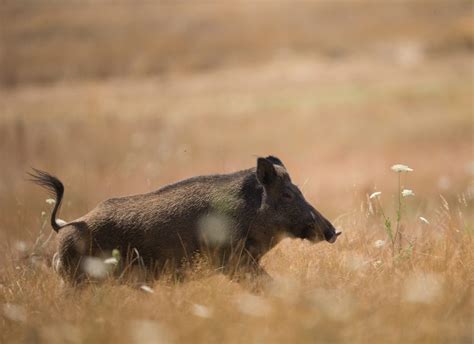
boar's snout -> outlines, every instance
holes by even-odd
[[[335,243],[337,238],[343,232],[336,232],[335,230],[331,232],[327,231],[325,231],[324,234],[325,240],[329,242],[330,243]]]
[[[317,212],[312,212],[312,216],[315,222],[316,231],[320,232],[319,233],[324,239],[325,240],[330,243],[335,243],[337,239],[337,237],[343,232],[337,232],[335,228],[331,223],[330,221],[329,221],[316,211]]]

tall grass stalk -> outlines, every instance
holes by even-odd
[[[400,253],[401,249],[401,238],[400,227],[402,208],[402,204],[401,191],[402,193],[401,186],[401,172],[398,172],[398,190],[397,188],[398,196],[397,219],[397,223],[394,243],[398,244],[397,245],[398,253]],[[394,251],[394,248],[391,250]]]
[[[384,209],[378,197],[382,192],[377,192],[370,196],[370,198],[376,198],[383,217],[384,223],[384,228],[391,245],[392,257],[393,258],[396,252],[399,256],[402,249],[402,229],[401,225],[403,205],[402,196],[405,197],[405,192],[407,192],[407,195],[415,195],[411,190],[402,190],[401,179],[401,172],[411,172],[414,170],[405,165],[397,164],[391,167],[392,170],[398,174],[398,185],[397,190],[398,196],[396,210],[396,224],[395,233],[393,233],[392,222],[391,218],[386,215]]]

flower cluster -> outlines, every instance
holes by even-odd
[[[386,216],[383,208],[380,202],[381,191],[375,191],[369,195],[369,200],[373,200],[378,202],[384,220],[384,224],[388,239],[389,239],[393,250],[398,247],[400,251],[401,245],[403,227],[401,225],[401,221],[403,209],[403,205],[402,198],[410,197],[415,195],[414,191],[410,189],[401,189],[401,173],[413,172],[415,170],[404,164],[394,164],[390,169],[398,174],[398,205],[396,211],[396,226],[394,226],[390,217]],[[376,240],[373,247],[380,248],[385,245],[385,240]],[[431,223],[425,218],[420,216],[419,218],[422,223],[426,225]]]

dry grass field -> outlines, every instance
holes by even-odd
[[[205,3],[161,2],[0,2],[0,343],[472,343],[474,337],[473,292],[474,269],[473,44],[473,18],[471,1],[275,1],[249,2],[244,0]],[[51,209],[44,192],[25,180],[30,166],[47,170],[61,178],[67,191],[59,218],[71,220],[84,214],[105,198],[153,190],[165,184],[195,175],[231,172],[253,166],[257,156],[272,154],[281,158],[309,201],[344,232],[334,245],[285,238],[261,262],[274,281],[257,285],[250,276],[238,283],[202,263],[192,267],[184,281],[176,282],[171,274],[147,284],[149,289],[111,279],[76,290],[63,285],[51,268],[49,258],[54,249],[54,237],[42,248],[52,230],[47,223]],[[397,223],[398,175],[389,168],[398,162],[415,169],[401,175],[402,188],[411,189],[416,195],[402,198],[402,247],[393,251],[384,224],[384,214]],[[369,198],[377,190],[383,194]]]

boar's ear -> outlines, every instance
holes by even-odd
[[[262,185],[267,186],[273,183],[277,177],[277,173],[274,166],[272,162],[264,158],[258,158],[257,163],[257,170],[256,168],[257,179]]]
[[[284,167],[286,170],[286,168],[280,159],[274,156],[270,156],[266,157],[266,159],[276,165],[278,165]]]

